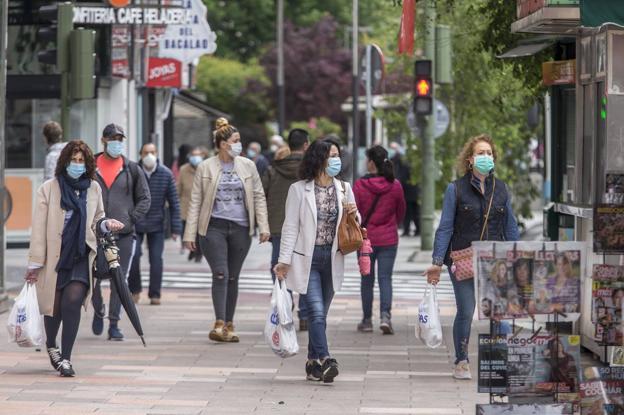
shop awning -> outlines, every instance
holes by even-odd
[[[521,44],[509,50],[502,54],[496,57],[502,59],[523,57],[530,56],[534,55],[543,50],[549,47],[554,44],[555,40],[550,39],[545,41],[533,43],[529,43]]]
[[[174,106],[175,104],[174,113],[176,117],[189,118],[203,118],[207,115],[214,118],[223,117],[232,120],[232,115],[220,111],[210,106],[198,96],[186,91],[180,91],[175,95]]]
[[[624,26],[624,7],[622,7],[622,0],[581,0],[580,4],[581,24],[586,27],[598,27],[605,23],[613,23]]]

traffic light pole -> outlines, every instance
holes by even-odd
[[[421,155],[422,156],[421,193],[420,227],[421,235],[421,250],[432,250],[433,246],[433,227],[435,203],[435,179],[436,175],[434,172],[437,168],[437,164],[435,160],[434,141],[435,127],[435,89],[433,86],[432,91],[432,101],[433,111],[431,115],[423,117],[424,129],[423,127]],[[424,11],[423,17],[425,21],[425,38],[424,52],[427,58],[432,61],[432,68],[431,72],[432,82],[432,86],[435,85],[435,31],[436,15],[435,0],[425,0]]]

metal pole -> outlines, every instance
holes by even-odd
[[[365,82],[366,88],[366,147],[369,148],[372,146],[372,75],[373,77],[372,71],[371,52],[372,46],[367,44],[366,49],[366,78]]]
[[[284,76],[284,29],[283,25],[284,23],[284,4],[283,0],[277,0],[277,60],[278,64],[277,73],[278,111],[278,125],[279,135],[283,136],[285,128],[285,99]]]
[[[7,93],[6,92],[6,62],[7,40],[7,15],[8,11],[7,7],[8,1],[2,1],[0,5],[0,187],[0,270],[0,313],[4,311],[8,308],[8,298],[6,293],[5,274],[5,224],[4,219],[6,214],[5,209],[5,201],[6,193],[4,173],[5,165],[5,105]]]
[[[431,250],[433,247],[433,226],[435,203],[435,176],[434,172],[437,168],[435,158],[434,145],[435,123],[435,104],[433,114],[425,117],[425,127],[423,132],[422,143],[421,206],[421,250]],[[424,9],[425,29],[424,40],[425,38],[425,46],[424,50],[426,57],[432,61],[432,83],[435,84],[435,29],[436,15],[435,0],[426,0]],[[433,91],[435,95],[435,87]]]
[[[359,11],[358,12],[359,6],[358,0],[353,0],[352,13],[352,105],[352,121],[353,125],[352,132],[352,142],[353,146],[352,150],[353,162],[353,183],[358,179],[358,161],[359,139],[359,81],[358,42],[358,35],[359,23],[358,19]]]
[[[61,75],[61,125],[65,139],[71,139],[71,135],[70,128],[71,128],[70,121],[71,100],[70,95],[69,72],[62,72]]]

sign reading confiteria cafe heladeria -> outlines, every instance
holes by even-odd
[[[145,7],[136,7],[114,8],[103,6],[76,6],[74,9],[74,17],[73,22],[79,24],[113,24],[178,25],[197,24],[198,15],[188,8],[167,8]]]

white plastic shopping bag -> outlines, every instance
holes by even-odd
[[[15,342],[21,347],[36,347],[42,345],[44,341],[43,326],[43,318],[40,314],[35,286],[28,283],[26,283],[16,299],[8,318],[7,325],[9,336],[9,342]]]
[[[417,336],[428,348],[438,348],[442,343],[442,329],[439,314],[439,309],[436,292],[436,285],[427,284],[424,298],[419,306],[419,310],[417,330]]]
[[[294,356],[299,350],[292,314],[292,300],[284,282],[281,283],[276,279],[273,289],[271,301],[271,306],[266,320],[264,333],[266,342],[274,353],[283,358]]]

